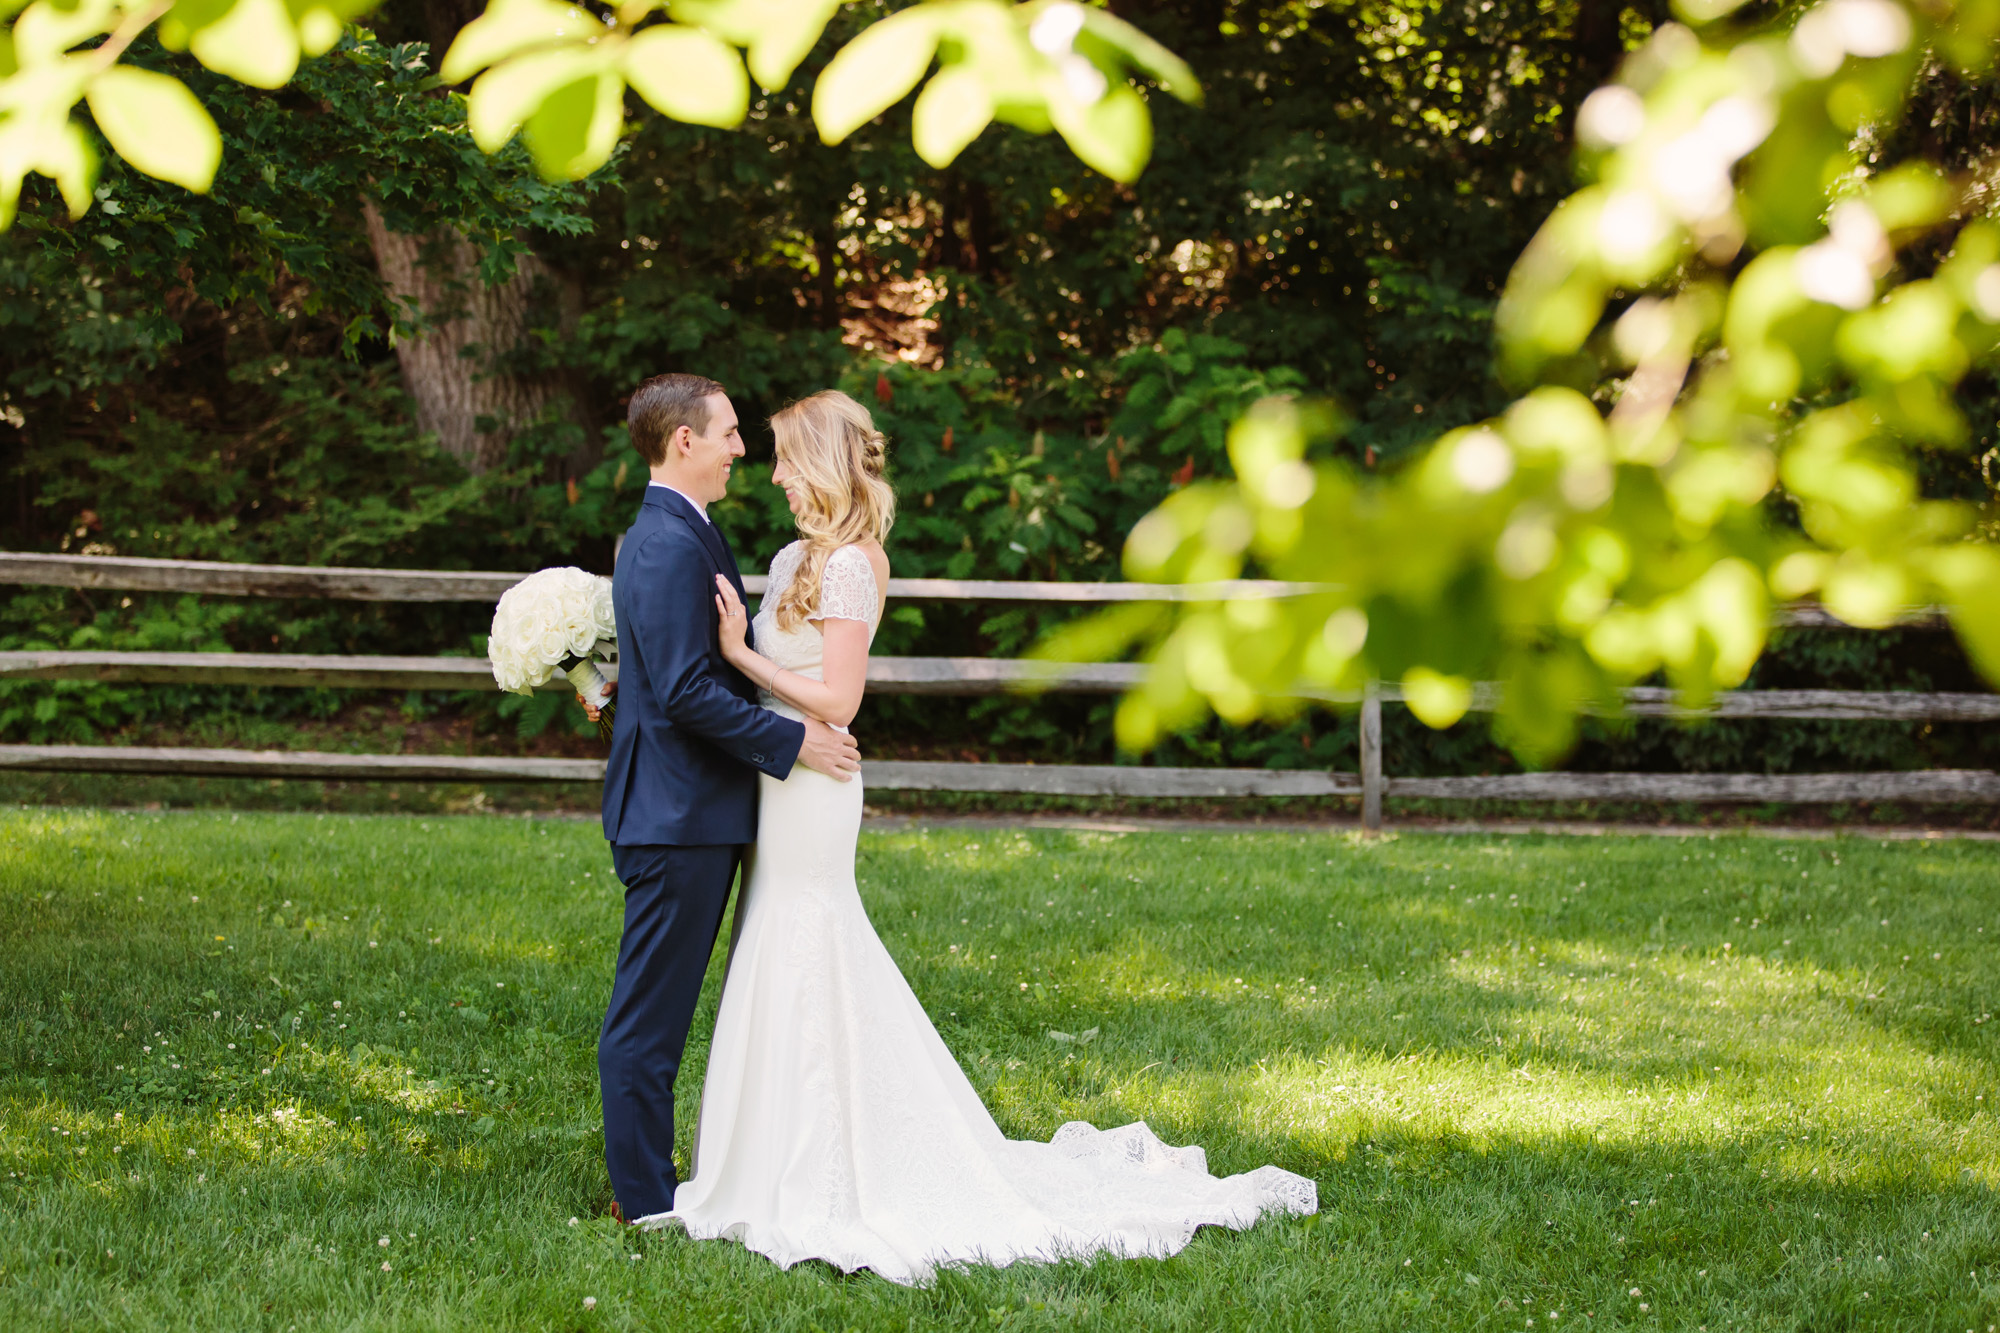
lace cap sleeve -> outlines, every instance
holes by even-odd
[[[879,602],[874,571],[865,553],[857,546],[847,546],[835,551],[827,560],[822,578],[817,618],[851,619],[873,626],[879,606]]]

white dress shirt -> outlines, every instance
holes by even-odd
[[[651,479],[648,486],[669,490],[680,496],[695,508],[704,521],[712,524],[705,512],[705,505],[666,483]]]

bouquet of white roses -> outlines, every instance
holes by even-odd
[[[537,571],[506,591],[499,600],[489,639],[489,656],[496,681],[502,690],[525,695],[563,675],[572,683],[579,695],[600,709],[600,732],[609,737],[613,708],[608,683],[592,658],[605,644],[615,646],[616,636],[611,580],[571,566]]]

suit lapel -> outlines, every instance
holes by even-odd
[[[740,600],[744,595],[741,578],[729,547],[713,523],[696,514],[687,519],[703,540],[718,566],[718,570],[728,578]]]
[[[715,548],[720,551],[725,573],[734,587],[739,598],[747,600],[739,570],[733,556],[733,552],[716,527],[709,523],[709,535]]]
[[[708,553],[717,573],[723,574],[731,583],[740,599],[745,598],[742,581],[731,551],[714,524],[694,509],[693,505],[678,493],[664,487],[651,487],[648,493],[648,502],[658,505],[677,517],[693,531]]]

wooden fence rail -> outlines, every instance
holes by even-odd
[[[441,690],[490,689],[494,684],[489,663],[474,657],[395,657],[207,652],[24,651],[0,653],[0,680],[73,680],[122,683]],[[1624,692],[1627,715],[1692,719],[1818,719],[1967,722],[2000,720],[2000,694],[1809,690],[1725,691],[1708,710],[1684,707],[1666,688],[1638,687]],[[869,659],[868,688],[879,694],[989,695],[1028,690],[1118,694],[1143,682],[1142,663],[1059,663],[1011,659],[882,656]],[[1502,697],[1499,686],[1485,682],[1474,689],[1471,711],[1495,711]],[[1334,703],[1361,703],[1363,691],[1302,690],[1299,697]],[[1401,689],[1384,684],[1376,697],[1385,702],[1402,702]],[[547,688],[569,690],[564,682]]]
[[[1449,778],[1399,778],[1382,773],[1380,707],[1401,701],[1401,690],[1386,684],[1360,693],[1301,689],[1301,698],[1360,705],[1360,773],[1093,765],[1034,765],[873,761],[865,766],[870,788],[1139,797],[1363,796],[1363,825],[1379,828],[1383,796],[1433,799],[1774,801],[1808,803],[1883,800],[1929,803],[2000,800],[2000,774],[1976,771],[1787,775],[1735,774],[1545,773]],[[521,574],[279,566],[0,552],[0,583],[216,595],[410,602],[494,602]],[[0,653],[0,680],[80,680],[124,683],[444,690],[492,688],[490,667],[478,658],[55,651]],[[598,781],[604,769],[600,760],[247,751],[136,747],[0,745],[0,769],[338,780],[509,781]],[[2000,695],[1806,690],[1749,690],[1724,693],[1707,710],[1687,710],[1666,689],[1626,690],[1623,711],[1634,716],[1697,719],[1803,718],[1908,722],[2000,721]],[[1141,683],[1144,667],[1129,663],[1056,663],[978,658],[878,657],[870,660],[869,688],[881,694],[993,695],[1018,689],[1117,694]],[[1327,585],[1250,580],[1194,585],[891,579],[890,598],[1088,604],[1207,601],[1308,595]],[[1797,605],[1776,612],[1774,624],[1796,628],[1842,628],[1823,608]],[[1497,684],[1474,689],[1473,711],[1492,711],[1501,699]],[[1932,629],[1944,623],[1935,608],[1913,610],[1902,624]],[[763,592],[763,577],[744,579],[752,595]]]
[[[470,602],[491,604],[527,575],[523,573],[429,571],[247,564],[0,552],[0,583],[130,591],[168,591],[214,595],[400,602]],[[1260,580],[1240,580],[1201,584],[1093,583],[891,578],[886,594],[892,599],[1028,601],[1048,603],[1195,602],[1254,597],[1295,596],[1323,589],[1327,585]],[[760,596],[766,583],[764,575],[747,575],[743,580],[748,593]]]
[[[111,683],[253,685],[272,687],[321,687],[426,690],[494,689],[492,668],[485,659],[470,657],[384,657],[211,652],[161,653],[93,651],[0,652],[0,679],[83,680]],[[1033,687],[1079,692],[1118,693],[1138,683],[1144,669],[1135,663],[1049,663],[1007,659],[880,656],[870,659],[868,681],[876,693],[982,695]],[[545,687],[556,691],[572,688],[564,682]],[[615,663],[605,673],[615,679]]]
[[[1429,799],[1588,800],[1827,803],[1888,800],[1915,803],[1989,802],[2000,798],[2000,772],[1933,770],[1929,771],[1790,775],[1554,772],[1477,777],[1387,778],[1383,785],[1386,796]],[[603,759],[367,754],[136,747],[0,745],[0,771],[81,772],[221,777],[336,780],[597,782],[603,778]],[[1256,770],[1093,765],[996,764],[865,761],[862,780],[870,790],[916,790],[1144,798],[1203,798],[1366,796],[1361,775],[1313,770]]]
[[[244,564],[123,557],[0,552],[0,583],[125,591],[163,591],[214,595],[400,602],[493,602],[526,574]],[[891,578],[886,594],[890,599],[925,600],[1018,601],[1057,604],[1104,604],[1138,602],[1190,602],[1298,596],[1325,590],[1331,585],[1267,580],[1238,580],[1197,584],[1103,583]],[[1846,628],[1822,607],[1798,604],[1774,612],[1774,625],[1796,628]],[[1945,623],[1938,608],[1913,608],[1901,623],[1933,629]],[[744,576],[746,592],[761,596],[766,581],[762,574]]]

